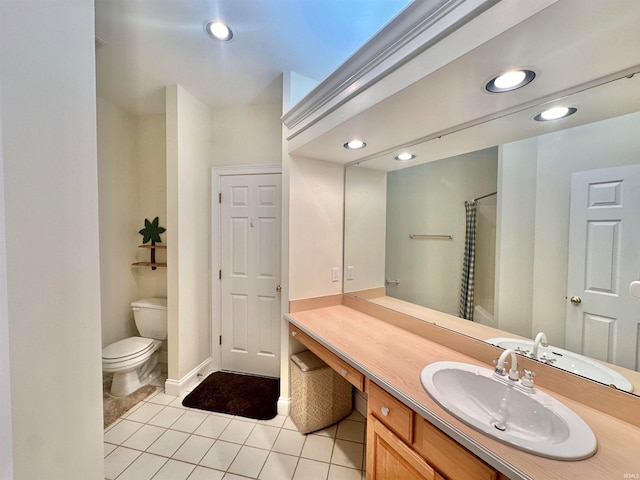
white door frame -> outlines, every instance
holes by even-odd
[[[221,229],[220,225],[221,211],[221,206],[219,202],[220,188],[220,176],[243,175],[282,174],[282,167],[278,165],[244,165],[242,166],[228,166],[212,167],[211,172],[211,288],[211,317],[212,321],[211,354],[214,371],[220,370],[222,352],[218,341],[221,335],[222,320],[221,315],[221,282],[218,275],[221,265],[220,255],[221,247]]]

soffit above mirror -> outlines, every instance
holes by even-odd
[[[373,98],[376,92],[365,91],[305,131],[289,140],[289,153],[344,164],[370,159],[382,153],[392,152],[400,147],[433,138],[549,102],[560,96],[566,96],[635,72],[639,63],[636,46],[640,45],[640,4],[636,2],[586,2],[578,0],[559,0],[469,51],[458,56],[447,64],[380,101]],[[402,83],[402,75],[414,68],[419,70],[424,62],[454,37],[476,31],[482,35],[481,27],[492,19],[499,23],[498,15],[508,2],[500,2],[451,35],[388,76],[381,83]],[[482,91],[486,81],[496,74],[514,67],[533,68],[537,78],[527,87],[503,94],[493,94]],[[346,141],[355,137],[367,140],[367,149],[349,152],[341,146]]]

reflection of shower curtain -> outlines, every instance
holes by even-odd
[[[462,276],[459,309],[460,317],[473,321],[474,293],[475,246],[476,242],[477,204],[474,200],[470,201],[465,201],[466,219],[466,228],[465,245]]]

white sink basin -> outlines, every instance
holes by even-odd
[[[629,392],[633,390],[632,384],[624,377],[617,372],[598,362],[582,355],[552,346],[544,347],[540,344],[537,355],[540,359],[544,354],[546,358],[555,359],[551,365],[593,380],[609,385],[615,385],[618,389]],[[487,342],[503,348],[508,349],[532,352],[533,346],[533,341],[510,338],[490,338]]]
[[[590,457],[596,452],[597,442],[593,431],[580,417],[553,397],[538,390],[533,393],[525,393],[494,378],[492,370],[465,363],[443,361],[430,364],[421,371],[421,382],[428,394],[447,411],[471,427],[514,447],[542,457],[565,460],[578,460]]]

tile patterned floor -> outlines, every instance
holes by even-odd
[[[279,416],[267,422],[185,408],[181,404],[182,398],[166,395],[160,387],[157,392],[140,403],[104,431],[105,479],[112,480],[245,480],[249,479],[274,480],[364,480],[366,419],[356,411],[338,424],[313,434],[301,435],[289,417]]]

